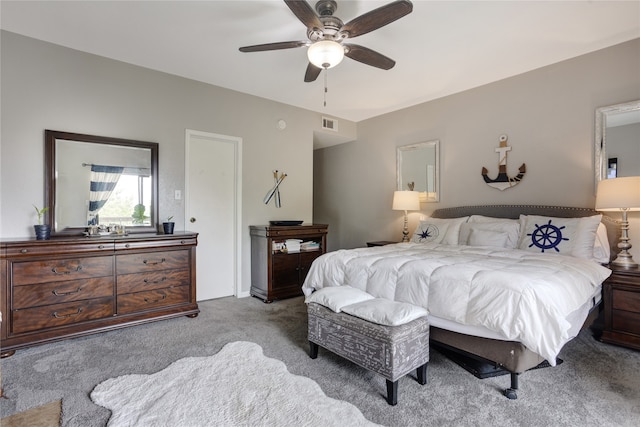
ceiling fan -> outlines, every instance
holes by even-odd
[[[333,15],[337,8],[337,2],[333,0],[319,0],[315,6],[316,13],[310,4],[303,0],[283,0],[300,21],[307,27],[307,36],[310,41],[294,41],[270,43],[241,47],[240,52],[255,52],[303,47],[309,47],[307,52],[309,61],[304,78],[305,83],[315,81],[323,69],[331,68],[340,63],[345,56],[368,65],[386,70],[390,69],[395,65],[395,61],[375,51],[360,45],[344,42],[348,39],[368,33],[384,26],[412,12],[413,6],[410,0],[398,0],[363,14],[344,24],[341,19]]]

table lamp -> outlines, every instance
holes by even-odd
[[[616,267],[630,268],[635,268],[639,265],[633,260],[632,255],[627,251],[633,246],[629,242],[629,224],[627,214],[630,211],[640,211],[640,176],[632,176],[601,180],[598,184],[595,209],[599,211],[622,211],[621,236],[618,245],[621,250],[616,259],[610,263]]]
[[[402,242],[409,242],[408,219],[407,211],[412,210],[419,210],[420,206],[419,193],[415,191],[395,191],[394,193],[392,209],[395,210],[404,210],[404,220],[403,237]]]

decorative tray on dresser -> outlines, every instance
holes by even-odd
[[[0,347],[2,357],[9,356],[19,349],[31,346],[184,315],[194,318],[199,312],[196,297],[195,272],[197,233],[183,232],[170,235],[156,234],[136,234],[127,236],[75,237],[53,238],[49,240],[22,239],[0,240],[0,311],[2,315],[0,326]]]
[[[604,321],[604,327],[601,338],[603,342],[614,344],[640,350],[640,269],[636,268],[630,269],[620,269],[612,268],[612,275],[603,283]]]

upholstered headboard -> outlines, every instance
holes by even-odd
[[[436,209],[431,216],[435,218],[454,218],[472,215],[481,215],[502,218],[507,218],[518,219],[520,214],[561,217],[565,218],[582,217],[596,215],[602,213],[590,208],[563,207],[557,206],[525,205],[479,205],[475,206],[466,206]],[[619,250],[617,246],[621,233],[619,222],[609,217],[603,215],[602,222],[607,229],[607,235],[611,251],[611,259],[615,258]]]

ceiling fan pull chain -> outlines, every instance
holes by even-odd
[[[324,103],[324,107],[326,107],[326,95],[328,90],[327,87],[327,80],[328,68],[325,68],[324,71],[324,99],[323,97]]]

